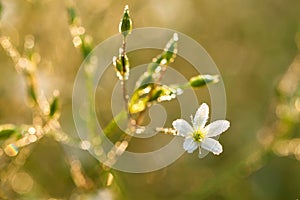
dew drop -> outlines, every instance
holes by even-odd
[[[17,146],[14,144],[10,144],[6,146],[4,150],[4,151],[7,155],[12,157],[17,155],[19,151]]]
[[[23,172],[19,172],[14,175],[11,181],[11,185],[14,191],[20,194],[24,194],[30,192],[32,188],[34,183],[32,177],[27,173]]]

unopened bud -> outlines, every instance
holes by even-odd
[[[120,23],[119,26],[119,32],[123,34],[124,38],[125,37],[131,33],[132,29],[132,21],[129,14],[129,9],[127,4],[124,9],[124,11],[123,18],[122,18]]]
[[[189,83],[191,87],[196,88],[204,86],[207,84],[212,83],[217,83],[219,80],[219,76],[217,75],[197,75],[199,76],[192,77],[189,81]]]
[[[127,80],[129,75],[129,60],[127,56],[128,55],[121,55],[118,57],[113,57],[113,64],[115,67],[116,73],[117,71],[117,75],[119,79],[120,80]]]

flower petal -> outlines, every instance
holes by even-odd
[[[211,152],[216,155],[220,155],[218,154],[222,153],[223,149],[221,144],[216,140],[211,138],[204,138],[201,144],[201,146],[202,148],[207,150]]]
[[[182,136],[186,137],[192,135],[193,129],[190,125],[189,123],[182,119],[178,119],[174,121],[173,122],[172,124],[173,126],[178,132],[180,136]]]
[[[207,132],[206,137],[213,137],[219,135],[225,131],[230,127],[230,122],[226,120],[218,120],[216,121],[215,121],[208,125],[204,128],[204,132]]]
[[[209,108],[207,104],[205,103],[201,104],[201,105],[196,112],[195,117],[194,115],[193,125],[196,130],[200,130],[198,129],[203,128],[207,121],[209,116]]]
[[[193,153],[195,149],[196,150],[198,146],[198,143],[194,141],[195,140],[191,137],[187,137],[186,139],[185,137],[185,140],[183,144],[183,148],[189,153]]]

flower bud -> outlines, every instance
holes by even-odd
[[[128,55],[122,55],[122,54],[117,58],[118,57],[113,57],[113,64],[115,67],[116,73],[117,71],[117,75],[119,79],[120,80],[127,80],[129,75],[129,60],[127,56]]]
[[[124,9],[124,11],[123,18],[122,18],[120,23],[119,26],[119,32],[123,34],[124,38],[125,37],[131,33],[132,29],[132,21],[129,14],[129,9],[127,4]]]
[[[196,88],[204,86],[209,83],[217,83],[219,80],[219,76],[217,75],[197,75],[199,76],[192,77],[189,81],[190,86],[194,88]]]

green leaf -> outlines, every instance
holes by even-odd
[[[161,73],[167,66],[169,64],[174,61],[175,58],[177,53],[177,48],[178,36],[175,32],[173,36],[170,40],[169,40],[165,47],[163,52],[154,58],[153,58],[151,63],[148,65],[147,70],[144,74],[140,76],[136,84],[136,88],[138,88],[145,84],[149,83],[149,81],[156,83],[158,83],[161,78],[162,74]]]
[[[151,90],[152,94],[149,100],[149,102],[154,101],[160,102],[172,100],[172,99],[176,98],[176,90],[168,86],[164,85],[162,85],[155,87],[152,91]]]
[[[137,89],[133,94],[129,102],[129,112],[132,114],[136,113],[141,112],[147,108],[147,104],[149,101],[150,97],[150,93],[152,89],[153,85],[154,84],[148,84],[146,87],[144,84],[144,86]]]
[[[137,89],[133,94],[129,102],[129,111],[132,115],[133,114],[144,111],[147,107],[148,107],[149,103],[156,102],[161,102],[169,100],[176,98],[176,90],[168,86],[164,85],[160,85],[152,83],[150,85],[150,83],[146,86],[144,86]]]
[[[72,7],[68,7],[70,8],[67,8],[69,19],[70,24],[73,24],[76,18],[76,13],[74,8]]]
[[[167,44],[162,55],[162,57],[166,60],[166,64],[168,64],[174,61],[175,58],[178,50],[177,48],[178,44],[177,45],[178,37],[177,33],[174,33],[173,38],[171,38],[171,39]]]
[[[31,100],[33,100],[33,102],[37,103],[37,98],[36,94],[35,89],[31,84],[30,87],[28,89],[28,94]]]
[[[87,39],[90,37],[85,34],[84,35],[80,35],[80,38],[82,43],[80,47],[82,54],[84,58],[88,57],[88,56],[92,50],[92,44],[91,40]]]
[[[59,93],[58,91],[54,91],[53,99],[52,100],[50,104],[50,110],[49,114],[50,118],[52,118],[56,115],[54,114],[57,114],[59,110]]]
[[[11,124],[3,124],[5,125],[0,125],[0,139],[4,139],[8,138],[15,133],[16,133],[17,129],[17,127],[15,125]]]
[[[153,83],[155,82],[153,76],[154,75],[148,72],[145,72],[145,73],[141,75],[139,79],[136,83],[136,88],[144,88],[148,86],[148,85]]]

